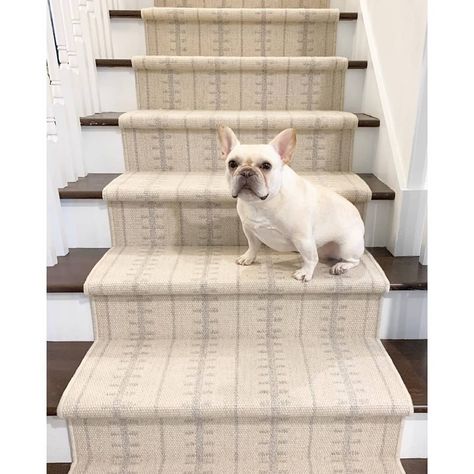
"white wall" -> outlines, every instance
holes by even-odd
[[[390,102],[390,111],[396,128],[395,132],[397,137],[404,170],[406,177],[409,167],[413,141],[422,73],[422,65],[426,34],[427,0],[362,0],[361,5],[363,9],[366,29],[370,30],[376,39],[375,48],[372,52],[378,62],[379,70],[385,90]]]
[[[399,1],[379,0],[360,0],[358,8],[359,14],[353,48],[354,57],[367,58],[369,62],[361,99],[361,111],[381,118],[373,161],[373,172],[397,193],[390,225],[390,240],[387,246],[394,255],[420,255],[423,238],[426,212],[426,143],[422,143],[426,137],[426,109],[423,104],[426,91],[426,63],[424,54],[426,34],[426,0]]]

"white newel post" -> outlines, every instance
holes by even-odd
[[[47,174],[48,236],[47,265],[55,265],[58,256],[68,253],[68,244],[65,238],[58,188],[87,174],[83,149],[80,122],[80,116],[101,112],[95,58],[112,58],[113,54],[108,11],[118,3],[107,0],[48,0],[47,11]]]

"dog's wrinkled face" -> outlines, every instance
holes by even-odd
[[[286,129],[276,136],[269,144],[261,145],[242,145],[229,127],[220,126],[218,132],[221,148],[221,156],[226,165],[226,176],[230,187],[231,193],[234,198],[238,197],[247,201],[263,201],[279,192],[281,184],[281,174],[284,166],[290,162],[296,145],[296,135],[294,129]]]

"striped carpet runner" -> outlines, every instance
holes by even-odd
[[[133,58],[139,109],[120,116],[126,172],[107,186],[102,194],[108,205],[113,246],[90,273],[85,285],[93,309],[95,341],[63,395],[57,413],[67,420],[73,452],[72,473],[287,474],[293,473],[370,474],[404,472],[398,458],[403,419],[413,411],[410,396],[377,336],[380,300],[389,287],[385,274],[368,252],[359,266],[340,276],[330,275],[327,263],[319,263],[313,281],[303,284],[290,277],[299,264],[300,255],[262,250],[255,264],[245,268],[234,263],[247,244],[231,197],[224,181],[215,128],[221,122],[232,127],[244,143],[264,143],[287,126],[297,128],[298,146],[292,166],[309,179],[332,188],[353,202],[363,215],[371,194],[366,184],[351,171],[353,140],[357,117],[342,111],[347,58],[333,57],[339,13],[322,0],[158,0],[155,8],[143,10],[148,55]]]

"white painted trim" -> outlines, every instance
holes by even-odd
[[[91,307],[89,297],[83,293],[48,293],[47,298],[47,341],[93,341],[94,337],[93,328]]]
[[[420,88],[418,104],[418,110],[415,128],[412,151],[412,158],[410,162],[410,166],[407,185],[409,188],[422,189],[426,189],[427,165],[427,63],[426,38],[422,66],[422,79],[420,84]]]
[[[90,248],[111,247],[111,238],[108,213],[106,202],[102,200],[63,200],[61,202],[62,217],[66,231],[66,237],[70,247],[85,247]]]
[[[395,126],[390,110],[390,105],[382,75],[378,53],[377,42],[367,16],[367,10],[368,0],[360,0],[360,13],[354,40],[354,54],[358,57],[366,57],[369,62],[361,99],[361,111],[380,117],[381,125],[378,131],[378,138],[373,145],[372,165],[370,170],[396,192],[396,198],[393,204],[393,212],[387,225],[389,236],[387,243],[388,249],[396,256],[420,256],[426,210],[426,190],[422,188],[411,188],[407,186],[408,172],[405,165],[407,161],[402,160],[399,143],[395,133]],[[413,162],[410,169],[418,169]],[[422,144],[422,132],[418,143]],[[418,114],[422,122],[423,113]]]
[[[68,463],[72,461],[68,430],[66,421],[55,416],[47,416],[47,463]]]
[[[412,458],[422,458],[426,459],[428,456],[428,414],[414,414],[405,419],[401,444],[400,455],[401,459]]]

